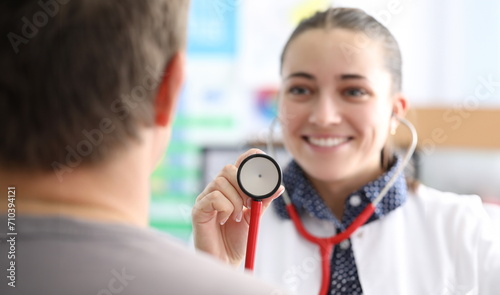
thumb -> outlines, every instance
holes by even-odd
[[[286,188],[282,185],[281,184],[279,188],[276,192],[276,193],[271,196],[272,197],[267,198],[262,201],[263,202],[262,206],[263,208],[262,213],[265,212],[265,211],[272,202],[273,201],[279,197],[281,196],[285,189]]]
[[[283,185],[280,185],[279,189],[271,196],[267,198],[262,200],[262,207],[261,216],[267,209],[272,202],[276,199],[281,196],[285,189]],[[245,208],[244,207],[244,212],[243,216],[245,220],[248,224],[250,224],[251,210],[251,206],[249,209]],[[248,200],[249,205],[251,202],[251,198],[249,198]]]

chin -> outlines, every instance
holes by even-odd
[[[316,180],[324,182],[336,182],[347,178],[347,174],[345,172],[347,171],[338,171],[340,169],[336,169],[337,171],[332,171],[332,169],[317,169],[312,173],[306,172],[309,176],[310,177]]]
[[[345,169],[347,165],[336,162],[328,161],[313,161],[310,159],[296,159],[297,163],[301,166],[303,170],[308,176],[321,181],[334,181],[339,180],[345,178],[347,174]]]

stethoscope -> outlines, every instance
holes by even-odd
[[[280,167],[272,157],[264,154],[255,154],[246,158],[239,167],[237,175],[238,183],[244,193],[246,193],[252,199],[250,224],[245,265],[246,269],[253,270],[254,265],[258,228],[260,219],[262,204],[261,200],[274,194],[278,189],[282,180]],[[392,177],[378,195],[356,218],[347,228],[346,230],[333,236],[324,238],[317,237],[309,233],[302,224],[300,217],[289,196],[285,190],[282,195],[288,212],[298,232],[308,241],[315,244],[319,247],[321,256],[322,276],[321,288],[319,294],[327,294],[330,284],[330,264],[333,247],[349,237],[371,217],[377,205],[383,198],[393,185],[408,163],[417,146],[417,134],[413,125],[406,119],[395,116],[397,120],[408,128],[411,133],[412,141],[405,154],[400,165]],[[268,144],[268,151],[271,155],[275,155],[273,145],[273,130],[277,120],[274,120],[270,128]]]

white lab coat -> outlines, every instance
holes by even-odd
[[[483,205],[486,211],[493,221],[494,223],[494,227],[500,230],[500,204],[494,203],[483,203]]]
[[[461,196],[451,193],[445,193],[420,185],[416,193],[410,195],[406,203],[383,218],[363,226],[354,233],[351,239],[359,276],[364,295],[378,295],[403,294],[407,295],[448,294],[481,294],[495,295],[500,294],[500,233],[498,228],[494,228],[490,219],[482,207],[481,200],[476,196]],[[321,278],[319,250],[317,246],[303,239],[295,229],[291,221],[281,219],[272,207],[263,215],[261,223],[255,265],[255,275],[266,280],[285,287],[298,294],[311,295],[318,294]],[[331,223],[315,219],[309,216],[302,216],[303,224],[310,232],[320,236],[328,236],[336,231]]]

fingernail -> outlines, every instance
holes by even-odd
[[[240,211],[236,216],[236,222],[240,222],[242,218],[243,211]]]
[[[226,219],[220,222],[220,224],[221,226],[225,224],[227,222],[228,218],[226,218]]]
[[[250,209],[251,207],[252,199],[250,198],[248,198],[246,202],[246,207]]]

